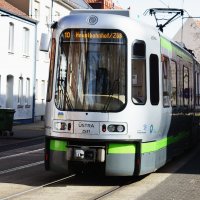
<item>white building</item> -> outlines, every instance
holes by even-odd
[[[0,67],[0,108],[10,108],[15,109],[15,113],[14,118],[17,121],[32,121],[34,116],[34,107],[33,94],[35,82],[36,50],[35,46],[36,40],[36,25],[36,21],[32,19],[27,16],[22,12],[6,2],[2,0],[0,0],[0,25],[1,29],[0,38],[0,58],[1,62]]]
[[[56,21],[60,18],[69,14],[72,9],[78,9],[85,8],[83,9],[92,8],[83,0],[19,0],[5,0],[25,13],[33,19],[38,21],[37,28],[37,38],[35,42],[36,50],[36,67],[35,71],[36,73],[35,78],[36,76],[33,93],[34,91],[34,119],[37,120],[43,119],[45,111],[46,97],[46,91],[48,78],[49,66],[49,53],[41,52],[39,49],[41,34],[44,33],[51,34],[51,24]],[[35,47],[31,49],[34,50]]]
[[[45,113],[46,95],[47,82],[48,78],[49,66],[49,53],[39,51],[40,40],[41,38],[41,34],[44,33],[51,35],[51,26],[53,22],[59,20],[60,17],[64,16],[69,14],[70,10],[74,9],[73,8],[67,4],[65,6],[56,1],[48,0],[43,1],[34,0],[32,3],[31,14],[33,18],[39,21],[38,25],[37,34],[37,49],[36,74],[35,95],[35,120],[39,120],[42,119]]]

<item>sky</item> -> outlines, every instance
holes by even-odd
[[[141,21],[156,27],[156,21],[154,17],[148,14],[144,16],[144,12],[148,9],[153,8],[174,8],[183,9],[187,12],[184,12],[184,17],[192,16],[193,17],[200,17],[199,0],[113,0],[114,3],[116,3],[125,9],[130,8],[131,17],[139,21]],[[167,37],[172,38],[178,31],[181,27],[183,22],[185,22],[186,18],[182,20],[182,18],[180,18],[167,25],[163,32]],[[200,20],[200,18],[195,18],[199,20]]]

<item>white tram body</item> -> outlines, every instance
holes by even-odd
[[[198,119],[196,109],[197,74],[199,73],[199,65],[188,51],[167,39],[157,30],[130,18],[128,11],[104,10],[74,10],[70,14],[54,24],[51,43],[51,57],[45,123],[46,140],[45,155],[45,165],[47,170],[55,170],[69,172],[78,166],[93,165],[102,166],[107,176],[127,176],[140,175],[152,172],[162,166],[177,153],[187,148],[189,143],[196,140],[198,127]]]

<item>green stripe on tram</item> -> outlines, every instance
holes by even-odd
[[[168,40],[165,38],[161,36],[161,47],[168,51],[170,53],[172,53],[178,55],[183,58],[189,62],[191,62],[192,64],[193,61],[191,57],[192,56],[190,56],[184,52],[184,51],[177,47]]]
[[[172,46],[171,42],[166,39],[162,37],[161,38],[161,46],[166,49],[170,52],[172,52]]]
[[[111,143],[110,145],[109,143],[108,149],[108,153],[111,154],[132,154],[136,153],[136,149],[135,144],[131,144],[119,143]]]
[[[141,153],[148,153],[157,151],[163,148],[165,148],[169,145],[180,141],[185,138],[189,136],[189,132],[185,132],[187,131],[183,132],[180,132],[178,135],[174,136],[167,137],[157,141],[151,142],[141,143]],[[135,154],[136,152],[136,146],[135,144],[117,143],[112,143],[108,145],[108,153],[111,154]],[[57,151],[66,151],[67,149],[67,141],[55,140],[51,140],[50,143],[50,150]]]
[[[160,149],[165,148],[169,145],[180,141],[185,138],[189,136],[189,133],[187,132],[181,132],[176,136],[172,136],[165,138],[162,139],[157,141],[144,143],[141,144],[141,153],[148,153],[160,150]]]
[[[67,149],[67,141],[55,140],[51,140],[50,143],[50,150],[57,151],[66,151]]]

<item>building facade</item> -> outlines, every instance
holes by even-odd
[[[51,33],[51,26],[53,22],[58,21],[62,17],[69,14],[72,9],[85,9],[92,8],[83,0],[25,0],[4,0],[8,3],[17,9],[24,13],[22,14],[30,17],[33,21],[37,21],[37,29],[35,32],[35,40],[31,40],[31,45],[34,46],[29,46],[32,52],[35,50],[35,58],[34,62],[35,66],[34,71],[30,72],[30,74],[35,76],[35,80],[33,84],[33,88],[31,92],[33,97],[33,106],[34,106],[32,115],[34,116],[31,120],[42,120],[45,113],[46,99],[46,91],[48,78],[49,66],[49,53],[46,53],[39,50],[41,35],[43,33],[50,35]],[[15,113],[15,119],[20,119],[21,114],[18,118]],[[25,99],[25,88],[22,95]],[[21,44],[21,40],[18,40],[19,44]]]
[[[37,22],[28,17],[25,13],[14,7],[10,4],[2,0],[0,0],[0,24],[1,28],[0,47],[0,57],[1,61],[0,68],[0,108],[11,108],[15,110],[14,119],[17,121],[32,121],[34,113],[34,97],[35,73],[35,66],[36,60],[35,49],[37,25]]]
[[[46,91],[48,79],[49,65],[49,53],[42,52],[39,50],[41,35],[43,33],[50,35],[51,33],[51,26],[53,22],[57,21],[62,17],[68,15],[72,9],[90,9],[94,8],[107,9],[119,9],[121,8],[114,4],[112,0],[63,0],[0,0],[0,24],[2,28],[0,42],[1,42],[0,53],[2,62],[0,69],[0,108],[11,108],[15,109],[14,120],[20,123],[43,119],[45,113],[46,99]]]
[[[68,15],[70,11],[74,8],[70,6],[72,5],[68,5],[64,7],[60,2],[56,3],[56,1],[46,0],[45,1],[41,0],[33,0],[31,6],[30,10],[30,14],[32,18],[38,21],[37,31],[36,52],[36,72],[35,93],[35,120],[38,120],[43,119],[44,113],[45,115],[46,97],[46,91],[48,78],[49,66],[49,53],[44,52],[40,51],[39,47],[40,47],[41,34],[44,33],[50,35],[51,33],[51,24],[55,21],[59,20],[62,16],[67,15]]]
[[[113,7],[113,5],[112,0],[87,0],[87,1],[91,7],[93,7],[95,9],[112,9]]]
[[[94,9],[121,9],[123,8],[119,6],[112,0],[87,0],[87,3]]]
[[[197,60],[200,62],[200,27],[200,22],[199,20],[191,19],[193,18],[188,18],[185,23],[184,23],[182,28],[177,32],[173,38],[173,40],[178,41],[176,42],[184,43],[184,44],[188,49],[192,50]]]
[[[37,33],[37,39],[36,62],[36,73],[35,96],[35,120],[38,120],[43,119],[44,113],[45,115],[46,95],[46,91],[48,78],[49,66],[49,53],[43,52],[39,50],[41,35],[43,33],[50,35],[51,35],[51,27],[52,23],[69,14],[72,9],[85,9],[90,8],[90,6],[82,0],[44,0],[46,1],[40,0],[32,0],[31,9],[29,9],[33,19],[37,20],[38,22]]]

